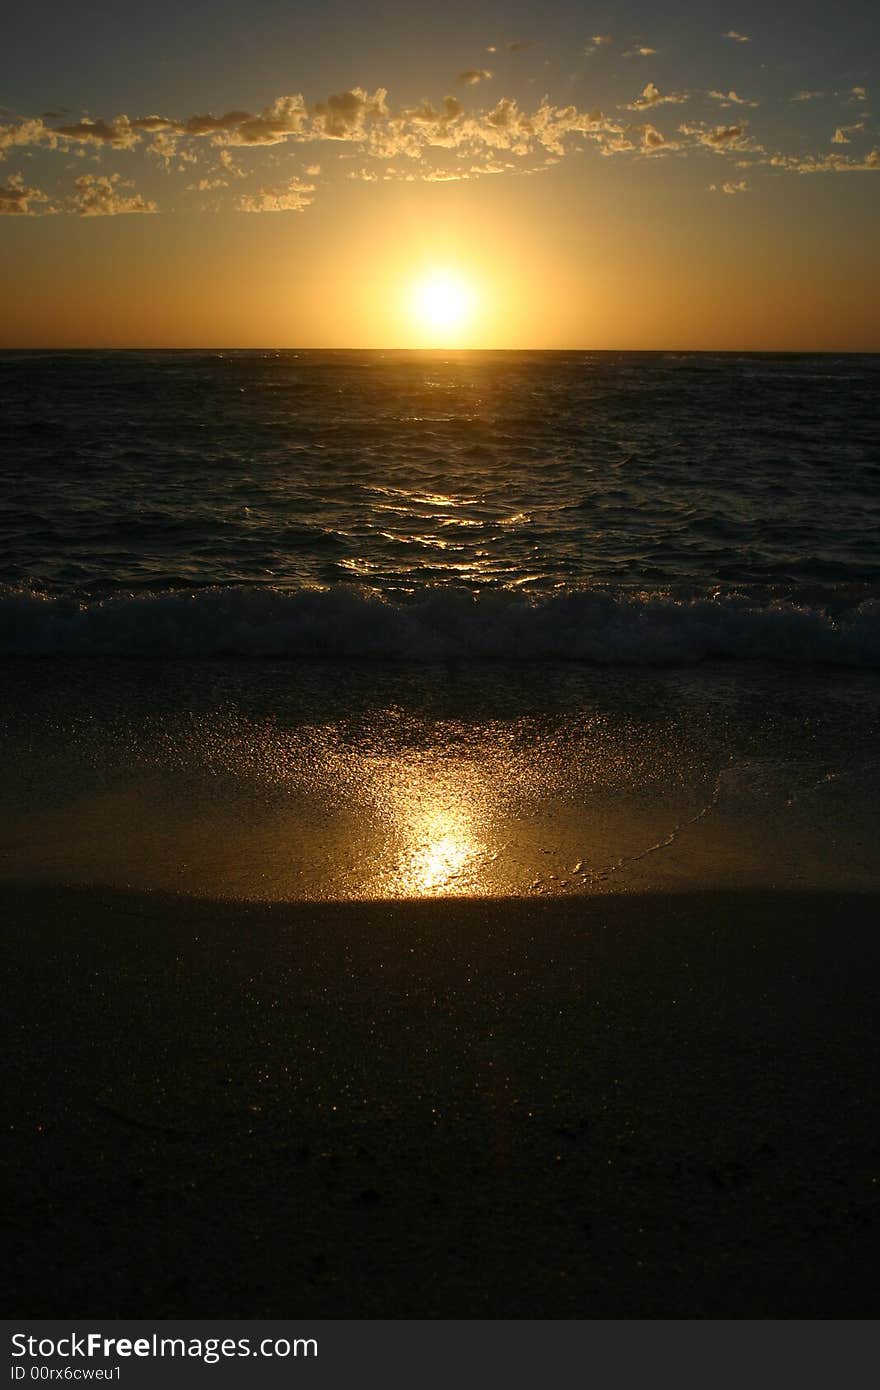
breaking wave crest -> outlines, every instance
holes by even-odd
[[[286,591],[237,587],[116,596],[80,603],[20,589],[0,592],[0,655],[166,658],[336,658],[426,662],[442,660],[568,660],[610,665],[690,665],[707,659],[764,660],[871,668],[880,667],[880,603],[872,599],[835,616],[825,609],[780,601],[763,603],[738,597],[679,600],[668,597],[571,591],[536,598],[508,592],[474,596],[463,590],[436,590],[405,601],[349,589]]]

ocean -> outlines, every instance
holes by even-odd
[[[637,353],[228,351],[4,352],[0,356],[0,654],[4,668],[0,865],[5,874],[246,897],[349,897],[567,893],[674,882],[874,883],[869,827],[875,823],[880,642],[880,357]]]
[[[869,667],[880,663],[878,526],[880,522],[880,358],[583,353],[83,352],[0,355],[2,530],[0,652],[23,654],[363,656],[394,659],[551,657],[607,663],[678,664],[710,657],[771,657]]]
[[[877,1148],[874,1110],[880,870],[879,358],[554,353],[87,352],[1,354],[0,877],[12,1100],[8,1137],[17,1195],[6,1227],[11,1306],[29,1316],[339,1318],[854,1317],[874,1312]]]

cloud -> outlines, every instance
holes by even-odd
[[[62,136],[65,140],[91,143],[109,146],[119,149],[129,149],[135,146],[140,139],[139,130],[125,115],[120,115],[110,122],[101,119],[93,120],[86,118],[72,124],[53,128],[53,133],[57,136]]]
[[[224,130],[218,130],[213,137],[214,143],[235,146],[255,146],[281,144],[291,136],[296,136],[302,133],[308,119],[308,113],[302,95],[294,94],[278,98],[257,115],[247,116]]]
[[[531,148],[535,135],[535,128],[530,118],[520,110],[515,99],[502,98],[493,109],[468,125],[463,133],[465,138],[472,143],[482,143],[494,148],[505,149],[524,154]]]
[[[217,118],[209,113],[191,116],[182,124],[181,129],[186,134],[197,137],[202,137],[225,131],[233,130],[245,121],[252,119],[249,112],[232,110]]]
[[[314,109],[317,120],[314,128],[327,139],[356,139],[363,137],[366,121],[387,115],[387,90],[378,87],[372,95],[358,86],[341,94],[330,96],[326,102],[316,104]]]
[[[714,148],[728,148],[733,145],[738,147],[744,137],[745,132],[743,126],[721,126],[709,131],[702,131],[699,136],[700,142]]]
[[[641,129],[641,137],[643,150],[648,153],[666,152],[680,148],[679,143],[671,140],[650,124],[645,124]],[[632,130],[638,130],[634,126]]]
[[[521,52],[531,48],[534,42],[530,40],[519,40],[510,42],[506,46],[508,52],[513,53]]]
[[[35,146],[43,144],[53,147],[57,145],[57,138],[52,130],[45,125],[41,118],[22,120],[14,124],[0,125],[0,160],[4,159],[9,148]]]
[[[170,170],[196,162],[195,144],[206,139],[220,150],[223,164],[231,149],[297,143],[350,142],[376,159],[422,161],[435,148],[460,151],[462,160],[471,157],[474,169],[488,152],[503,151],[523,157],[536,150],[561,156],[565,139],[585,134],[595,141],[619,137],[622,128],[603,119],[600,111],[580,111],[575,106],[556,107],[545,97],[537,109],[524,112],[513,98],[502,98],[487,110],[466,113],[459,99],[448,94],[438,106],[426,99],[419,106],[390,111],[384,87],[371,92],[357,86],[308,108],[301,94],[281,96],[257,114],[233,108],[220,115],[198,113],[179,120],[158,114],[136,117],[119,116],[112,120],[85,117],[52,131],[39,121],[0,128],[0,148],[43,141],[125,151],[146,139],[148,153]],[[662,95],[650,83],[634,109],[685,100],[685,94]],[[209,168],[203,177],[213,177]]]
[[[422,177],[424,182],[444,182],[459,181],[467,177],[466,171],[460,170],[452,170],[436,168],[428,171]]]
[[[636,143],[626,132],[622,132],[612,135],[600,144],[600,153],[605,157],[612,157],[619,154],[631,153],[639,148]]]
[[[596,52],[602,47],[613,44],[613,37],[610,35],[593,35],[590,44],[584,48],[584,54],[589,57]]]
[[[403,114],[404,119],[427,124],[439,123],[443,127],[455,121],[462,115],[464,109],[458,99],[447,95],[438,109],[432,103],[426,100],[422,102],[420,106],[412,108],[405,108]]]
[[[446,97],[439,108],[427,101],[389,116],[369,134],[368,151],[377,158],[391,159],[400,156],[420,161],[434,148],[456,151],[463,160],[469,155],[478,161],[492,151],[507,152],[521,157],[540,150],[554,154],[563,154],[563,141],[571,136],[587,134],[595,139],[609,125],[598,110],[582,111],[574,106],[556,107],[545,98],[532,112],[522,110],[514,98],[501,98],[491,109],[467,114],[455,97]]]
[[[759,106],[758,101],[740,97],[735,91],[731,90],[726,93],[720,91],[710,90],[707,95],[711,98],[719,102],[720,105],[724,107],[735,105],[755,108]]]
[[[177,133],[166,130],[158,130],[149,147],[149,153],[161,161],[167,170],[177,154],[179,141]]]
[[[722,35],[723,38],[742,43],[751,42],[751,36],[747,36],[732,29]]]
[[[462,122],[463,108],[457,97],[447,96],[438,108],[426,99],[417,107],[405,108],[397,114],[389,114],[383,122],[372,127],[369,132],[369,151],[375,158],[390,159],[401,157],[417,160],[422,158],[426,147],[453,148],[466,141]],[[472,118],[469,128],[475,123]]]
[[[244,180],[251,161],[238,155],[245,148],[310,145],[307,158],[320,156],[320,145],[339,141],[343,170],[364,166],[349,178],[441,182],[510,173],[529,174],[590,147],[605,157],[697,156],[702,148],[728,157],[736,169],[753,167],[756,161],[796,173],[876,168],[876,152],[857,160],[838,151],[814,156],[769,155],[752,137],[742,114],[759,103],[728,90],[663,92],[649,81],[636,99],[607,117],[601,110],[556,105],[545,95],[537,105],[522,107],[514,97],[465,104],[461,93],[407,107],[390,107],[385,87],[373,91],[357,86],[310,105],[297,93],[280,96],[257,112],[237,109],[178,117],[158,113],[109,119],[83,115],[49,128],[42,118],[25,120],[8,116],[0,128],[0,157],[11,148],[50,146],[87,158],[126,152],[137,145],[168,172],[187,172],[186,188],[196,194],[229,188],[228,203],[244,212],[299,212],[313,203],[321,164],[297,160],[298,177],[287,177],[278,154],[267,152],[265,164],[277,166],[264,185],[242,183],[233,193],[233,180]],[[156,211],[157,206],[115,175],[82,177],[58,208],[87,216]],[[662,131],[661,108],[700,98],[731,110],[724,125],[708,120],[679,125],[674,134]],[[857,86],[842,94],[854,123],[832,126],[831,147],[849,145],[851,133],[866,124],[865,89]],[[4,212],[55,211],[47,197],[19,182],[4,185]],[[490,74],[476,67],[457,75],[461,87],[478,87]],[[801,92],[790,100],[812,100],[816,93]],[[596,46],[611,42],[610,36],[593,35]]]
[[[825,97],[824,91],[806,90],[801,90],[791,97],[791,102],[805,102]]]
[[[728,181],[720,185],[713,184],[709,185],[709,191],[715,192],[719,191],[724,194],[733,195],[748,191],[748,185],[745,179],[735,182]]]
[[[655,48],[645,45],[640,45],[631,49],[624,51],[622,57],[629,58],[639,56],[645,57],[654,55],[658,52]]]
[[[119,174],[104,176],[86,174],[74,180],[75,192],[70,196],[69,209],[84,217],[157,212],[156,202],[145,200],[140,194],[130,194],[124,191],[132,187],[131,183],[123,180]]]
[[[822,156],[793,156],[775,155],[769,160],[770,166],[801,174],[807,174],[831,172],[869,172],[880,171],[880,147],[875,147],[865,158],[854,158],[842,154],[832,153]]]
[[[209,113],[192,116],[180,123],[168,123],[170,128],[182,134],[195,137],[211,137],[214,144],[228,147],[267,146],[281,144],[292,138],[298,140],[325,139],[356,139],[363,136],[365,121],[387,114],[385,89],[379,89],[371,95],[359,87],[314,104],[312,116],[302,95],[298,93],[279,97],[257,114],[241,110],[231,110],[218,117]]]
[[[26,186],[22,174],[12,174],[5,185],[0,185],[0,215],[36,216],[36,211],[31,207],[31,203],[48,204],[49,199],[47,194],[38,189]],[[52,207],[43,207],[39,210],[43,212],[53,211]]]
[[[470,177],[476,177],[486,175],[494,175],[503,173],[513,169],[515,167],[511,162],[507,161],[502,162],[495,160],[488,160],[480,164],[472,165],[468,172]]]
[[[640,96],[631,103],[626,105],[621,109],[630,110],[639,110],[665,104],[679,104],[689,100],[689,93],[676,93],[662,94],[653,82],[649,82],[644,88]]]
[[[230,150],[226,149],[221,149],[218,154],[218,162],[225,172],[234,177],[244,177],[243,172],[235,163]]]
[[[375,159],[388,160],[403,158],[415,161],[423,159],[426,147],[432,145],[451,148],[457,143],[455,137],[444,133],[446,128],[441,119],[434,122],[425,121],[424,126],[418,125],[407,128],[409,118],[398,117],[393,119],[386,125],[372,128],[365,146],[365,152]],[[412,121],[418,121],[419,117],[411,117]]]
[[[850,138],[850,134],[862,132],[865,128],[865,119],[850,124],[837,127],[831,139],[831,143],[838,144],[846,144],[851,143]]]
[[[167,162],[174,155],[176,135],[184,130],[181,123],[163,115],[153,114],[132,118],[122,114],[110,121],[85,117],[76,122],[52,128],[51,134],[56,144],[59,138],[66,143],[88,144],[110,148],[130,150],[140,143],[143,133],[154,136],[152,151]]]
[[[725,152],[731,149],[741,150],[748,149],[752,150],[761,149],[752,143],[747,135],[745,124],[709,127],[704,122],[691,122],[679,126],[679,132],[691,138],[698,144],[719,152]]]
[[[159,115],[149,115],[136,118],[129,123],[132,127],[146,131],[163,131],[180,129],[178,123],[166,117]]]
[[[480,82],[491,79],[493,75],[490,70],[482,69],[468,69],[461,72],[457,75],[455,80],[457,85],[464,86],[475,85]]]
[[[282,187],[274,189],[260,189],[258,193],[243,195],[238,199],[237,206],[239,211],[247,213],[301,211],[313,203],[314,184],[293,180]]]
[[[400,177],[409,182],[416,181],[431,183],[441,183],[465,181],[481,177],[507,173],[525,174],[538,172],[538,170],[519,167],[509,160],[504,161],[489,158],[479,163],[449,168],[428,168],[416,174],[410,172],[404,173],[392,167],[386,169],[380,177],[376,172],[363,169],[349,173],[346,177],[361,181],[374,182],[381,177],[384,181]]]

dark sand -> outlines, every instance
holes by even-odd
[[[2,888],[10,1031],[12,1208],[5,1229],[8,1316],[425,1317],[859,1317],[876,1315],[877,1210],[880,1170],[875,1104],[880,940],[876,897],[752,891],[528,901],[454,901],[256,906],[46,887]]]

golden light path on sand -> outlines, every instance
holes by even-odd
[[[537,742],[527,721],[423,722],[390,704],[382,716],[383,726],[327,722],[282,729],[271,721],[232,721],[216,739],[199,731],[176,744],[175,767],[148,759],[114,777],[55,786],[50,803],[0,819],[0,875],[146,891],[260,901],[343,901],[456,897],[516,897],[761,883],[872,883],[876,876],[864,835],[846,832],[847,853],[828,854],[828,814],[842,831],[834,782],[809,767],[742,762],[681,779],[671,745],[630,728],[611,737],[605,721],[584,719]]]
[[[455,895],[485,891],[486,872],[496,857],[491,848],[493,833],[491,810],[485,790],[471,768],[460,767],[419,779],[412,775],[413,769],[399,762],[380,768],[379,801],[385,807],[390,855],[367,890],[371,895],[417,897]]]

